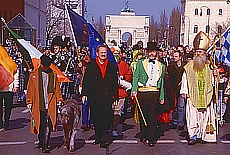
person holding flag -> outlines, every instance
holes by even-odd
[[[11,112],[13,104],[13,94],[18,91],[19,83],[18,72],[16,63],[14,62],[2,45],[0,45],[0,131],[7,130],[9,127],[9,122],[11,114]],[[4,121],[4,123],[2,118],[2,116],[3,118],[3,105],[5,106]],[[4,99],[4,103],[3,101]]]
[[[37,147],[43,150],[41,151],[46,153],[50,151],[48,147],[49,145],[49,141],[51,133],[51,131],[54,131],[56,126],[57,102],[59,105],[63,101],[57,76],[54,72],[50,67],[51,63],[51,59],[47,56],[43,55],[41,57],[41,66],[31,72],[30,77],[28,83],[26,98],[26,101],[27,107],[31,113],[31,127],[30,132],[33,134],[38,134],[38,136],[39,142]]]

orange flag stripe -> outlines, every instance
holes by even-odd
[[[16,72],[17,70],[17,65],[8,54],[7,52],[1,44],[0,47],[0,64],[2,64],[6,71],[8,71],[12,77]]]
[[[52,63],[50,67],[55,73],[55,75],[56,73],[58,77],[58,81],[61,82],[69,82],[71,81],[67,78],[69,77],[67,77],[53,64]],[[40,59],[32,58],[32,62],[35,70],[36,69],[40,66],[41,61],[40,63]]]
[[[53,64],[51,64],[50,68],[56,73],[58,77],[58,81],[61,82],[71,82],[68,77],[67,77]]]

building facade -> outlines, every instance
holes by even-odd
[[[34,27],[35,27],[36,31],[36,45],[43,46],[43,47],[46,46],[46,0],[25,0],[24,3],[25,7],[24,12],[25,19]]]
[[[81,15],[84,14],[84,6],[84,0],[47,0],[47,45],[50,46],[52,42],[52,39],[56,36],[60,36],[64,35],[68,37],[72,38],[72,33],[70,28],[68,16],[67,11],[65,7],[65,4],[69,5],[75,12]]]
[[[181,8],[182,14],[180,40],[180,44],[185,45],[192,45],[195,35],[201,31],[205,32],[210,38],[212,40],[217,33],[223,33],[224,29],[228,26],[230,26],[230,5],[228,0],[181,0],[182,7]]]
[[[8,22],[14,18],[14,17],[20,13],[32,26],[35,30],[35,34],[36,36],[31,37],[36,39],[34,40],[27,40],[29,41],[35,45],[38,45],[39,42],[42,46],[45,46],[45,41],[46,35],[45,37],[46,29],[46,0],[7,0],[7,2],[3,0],[0,0],[0,7],[1,5],[0,12],[0,16],[5,17],[3,18]],[[3,44],[5,36],[4,38],[3,33],[3,29],[2,28],[1,34],[1,43]],[[3,25],[2,21],[0,25],[1,29]],[[20,25],[16,30],[20,31]],[[25,38],[26,34],[25,34],[21,36],[21,37]]]
[[[131,46],[138,43],[139,42],[143,42],[143,47],[146,47],[149,39],[149,16],[143,16],[134,14],[136,13],[131,9],[130,8],[128,3],[127,3],[125,8],[121,11],[120,15],[106,15],[106,38],[105,40],[107,44],[111,44],[109,43],[116,41],[117,45],[121,46],[121,44],[125,42],[130,46]],[[128,37],[125,36],[129,35],[128,36]]]

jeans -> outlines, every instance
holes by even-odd
[[[178,126],[184,126],[184,122],[185,112],[185,99],[180,96],[178,99],[177,110],[178,115],[177,122]]]
[[[93,122],[91,114],[90,116],[90,120],[88,120],[89,118],[89,105],[87,100],[86,99],[82,105],[82,125],[86,124],[89,125],[93,125]]]

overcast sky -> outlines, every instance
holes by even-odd
[[[159,19],[161,12],[162,11],[165,9],[167,13],[168,17],[169,17],[173,8],[178,6],[179,8],[180,6],[180,0],[129,0],[130,7],[136,12],[136,15],[149,15],[149,16],[153,15],[156,20],[160,20]],[[106,14],[113,15],[119,15],[121,10],[124,8],[125,8],[125,2],[128,0],[84,0],[86,1],[88,14],[93,14],[96,21],[97,20],[98,20],[101,15],[103,18],[104,23],[105,21],[105,16]]]

